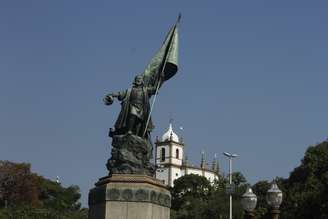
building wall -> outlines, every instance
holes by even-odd
[[[156,146],[156,161],[158,164],[161,163],[171,163],[177,165],[182,165],[182,159],[184,155],[183,152],[183,146],[174,144],[175,143],[170,143],[167,145]],[[166,160],[162,161],[162,148],[166,149],[165,150],[165,159]],[[177,159],[176,149],[177,150],[179,150],[178,157]]]
[[[175,180],[187,174],[194,174],[206,177],[210,182],[212,182],[219,177],[214,173],[210,171],[196,167],[188,166],[187,168],[182,166],[182,162],[184,154],[183,149],[183,145],[180,145],[172,141],[169,142],[165,143],[165,145],[157,145],[156,150],[156,165],[165,165],[165,167],[161,166],[157,169],[156,174],[156,178],[163,181],[165,185],[172,186],[174,185],[174,180]],[[166,160],[162,161],[162,148],[165,148],[165,159]],[[179,155],[177,159],[176,152],[177,148],[179,151]]]
[[[172,166],[170,167],[171,169],[170,173],[171,171],[170,185],[168,185],[172,187],[174,184],[174,180],[179,179],[177,178],[181,177],[181,169],[177,167]]]
[[[165,182],[163,183],[165,184],[172,187],[174,185],[174,181],[182,176],[186,175],[186,171],[187,173],[188,174],[193,174],[203,176],[209,180],[211,182],[218,178],[217,174],[207,170],[194,168],[190,167],[191,168],[185,168],[174,166],[171,166],[163,168],[158,168],[156,172],[156,178]]]
[[[194,168],[190,167],[192,168],[187,168],[187,170],[185,171],[183,168],[183,176],[185,172],[187,172],[187,174],[194,174],[198,175],[203,176],[209,180],[211,182],[212,182],[216,179],[218,179],[218,175],[210,171],[206,170],[205,170]]]
[[[158,168],[156,171],[156,178],[160,180],[162,180],[165,185],[168,185],[169,181],[168,183],[169,169],[167,168]]]
[[[205,171],[204,173],[204,177],[205,177],[211,182],[212,182],[216,179],[218,179],[218,178],[213,172]]]
[[[168,163],[169,161],[169,149],[168,145],[164,145],[162,146],[158,146],[156,150],[156,162],[157,164],[162,163]],[[166,149],[165,150],[165,159],[166,160],[162,161],[162,148]]]
[[[171,160],[173,164],[178,165],[182,165],[183,151],[183,150],[182,146],[178,145],[172,145],[172,149],[171,154],[172,159]],[[176,150],[179,150],[179,155],[178,153],[179,157],[177,159],[176,155]]]
[[[187,174],[194,174],[198,175],[203,176],[202,172],[203,171],[199,169],[187,168]]]

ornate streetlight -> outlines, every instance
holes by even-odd
[[[275,181],[273,181],[271,185],[271,187],[267,192],[266,196],[266,200],[268,204],[271,208],[271,211],[272,219],[278,219],[279,217],[280,212],[279,208],[282,202],[283,195],[281,190],[278,187]]]
[[[243,208],[245,212],[245,219],[253,219],[254,217],[254,210],[256,206],[257,202],[257,196],[255,195],[250,187],[248,187],[246,191],[242,196],[241,203]]]

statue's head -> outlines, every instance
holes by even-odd
[[[134,80],[133,84],[137,86],[140,86],[144,84],[143,77],[142,75],[137,75]]]

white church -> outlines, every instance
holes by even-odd
[[[193,174],[200,175],[205,177],[211,182],[218,179],[219,173],[219,164],[216,155],[210,168],[205,161],[205,155],[203,151],[202,154],[201,162],[199,166],[193,165],[189,165],[187,157],[184,154],[184,143],[173,130],[171,122],[168,129],[161,138],[157,138],[155,142],[156,148],[155,162],[158,167],[156,171],[156,178],[162,181],[166,186],[173,187],[175,180],[182,176],[189,174]]]

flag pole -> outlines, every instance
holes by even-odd
[[[151,114],[153,110],[154,104],[155,103],[159,88],[161,81],[161,77],[158,82],[155,94],[153,100],[150,110],[147,120],[145,128],[142,136],[144,137],[147,131],[147,129],[150,119]]]
[[[178,24],[180,21],[181,17],[181,13],[180,12],[176,23],[174,27],[174,30],[172,36],[170,40],[168,51],[167,50],[165,58],[161,72],[159,76],[159,78],[154,96],[151,107],[149,113],[146,123],[144,131],[142,136],[144,137],[147,131],[147,129],[150,119],[152,111],[153,111],[154,105],[155,102],[157,97],[159,88],[162,81],[162,76],[164,72],[168,57],[168,55],[167,54],[170,49],[171,44],[172,40],[172,38],[174,35],[174,33]]]

